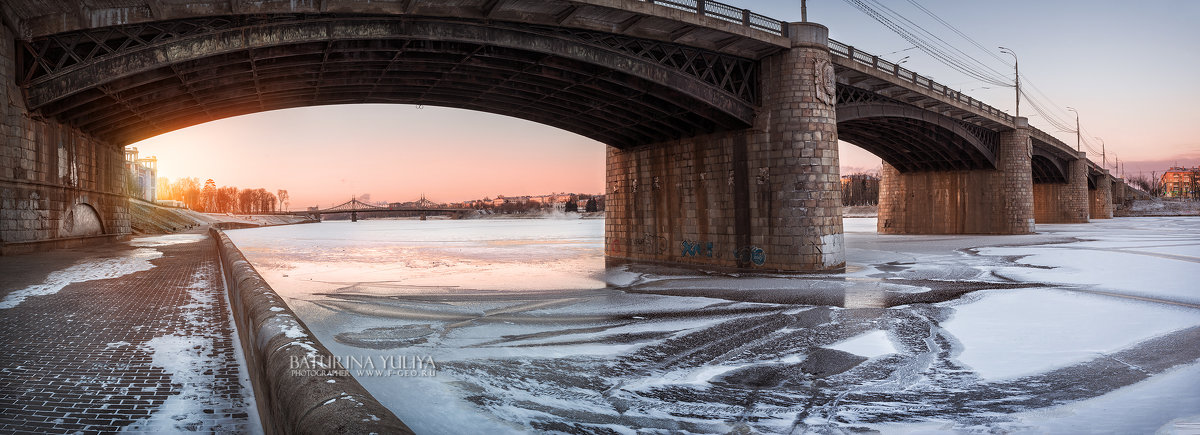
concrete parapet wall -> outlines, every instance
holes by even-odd
[[[225,278],[231,308],[243,349],[264,431],[269,434],[412,433],[410,429],[372,396],[349,374],[338,374],[343,368],[336,364],[328,365],[333,354],[321,344],[283,300],[265,281],[226,235],[214,227],[210,232],[216,243]],[[298,375],[296,361],[305,361],[303,369],[325,372],[318,375],[308,372]]]

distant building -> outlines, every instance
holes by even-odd
[[[1191,168],[1181,167],[1172,167],[1162,175],[1160,182],[1162,186],[1162,196],[1173,198],[1195,198],[1200,197],[1200,189],[1198,189],[1200,182],[1200,166]]]
[[[128,172],[130,190],[129,195],[150,202],[154,202],[156,198],[157,180],[157,158],[153,156],[145,158],[139,158],[139,152],[137,147],[129,147],[125,149],[125,165]]]

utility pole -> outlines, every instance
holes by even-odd
[[[1002,53],[1004,53],[1012,55],[1014,59],[1014,83],[1016,99],[1015,106],[1015,116],[1019,117],[1020,88],[1019,73],[1019,62],[1016,55],[1012,50],[1005,47],[999,47]]]
[[[1100,141],[1102,146],[1102,168],[1106,167],[1106,157],[1105,144],[1103,139],[1099,137],[1093,137],[1096,139]]]
[[[1067,107],[1067,110],[1075,112],[1076,116],[1076,124],[1077,148],[1077,152],[1081,151],[1081,132],[1079,118],[1079,112],[1075,109],[1071,107]]]

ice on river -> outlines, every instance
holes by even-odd
[[[362,384],[418,433],[616,432],[725,433],[737,431],[776,433],[884,431],[1053,432],[1152,432],[1194,422],[1200,397],[1200,307],[1187,283],[1200,241],[1200,218],[1117,219],[1090,225],[1038,225],[1039,234],[1023,236],[882,236],[874,233],[875,219],[846,219],[848,273],[832,275],[730,275],[641,266],[604,267],[602,220],[504,220],[340,222],[228,231],[234,241],[326,346],[340,357],[432,357],[437,363],[436,375],[354,373]]]

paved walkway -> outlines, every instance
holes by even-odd
[[[0,433],[90,433],[122,430],[149,433],[168,431],[233,432],[259,432],[260,428],[229,315],[213,241],[200,230],[185,234],[138,238],[129,243],[0,258]]]

